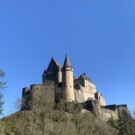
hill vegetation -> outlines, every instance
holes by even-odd
[[[116,135],[118,134],[118,130],[114,128],[109,124],[103,121],[99,118],[90,113],[78,114],[72,114],[66,113],[62,111],[56,110],[54,110],[48,113],[38,113],[29,111],[25,112],[26,111],[19,112],[15,114],[14,114],[9,117],[2,119],[1,125],[0,126],[2,130],[0,130],[0,133],[3,135],[8,134],[6,133],[13,135],[11,134],[20,135],[54,135]]]
[[[61,102],[56,104],[53,99],[54,99],[53,94],[52,96],[53,91],[51,89],[49,90],[44,90],[45,93],[47,93],[43,95],[45,96],[37,95],[37,99],[35,103],[34,102],[35,108],[33,111],[24,111],[26,110],[16,112],[16,113],[2,119],[1,118],[0,125],[0,134],[3,135],[135,135],[135,124],[131,116],[127,112],[123,112],[118,120],[115,120],[111,119],[107,122],[103,121],[100,117],[91,112],[85,112],[78,108],[76,108],[74,103],[64,103],[62,100]]]

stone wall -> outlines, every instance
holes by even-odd
[[[100,115],[102,119],[107,121],[108,120],[111,118],[117,119],[118,118],[118,114],[117,110],[112,110],[104,108],[101,108],[100,113]]]
[[[57,81],[57,74],[52,74],[44,76],[43,76],[42,80],[42,84],[47,84],[45,85],[50,84],[51,84]]]
[[[59,85],[57,85],[53,83],[51,85],[51,83],[47,85],[41,84],[34,84],[29,87],[31,88],[23,88],[23,93],[22,91],[23,98],[21,99],[25,102],[25,106],[22,106],[22,110],[35,110],[39,111],[43,110],[45,106],[49,106],[47,107],[50,108],[50,105],[54,104],[55,101],[58,102],[63,99],[62,95],[63,97],[62,91],[63,93],[62,85],[60,82]],[[106,121],[110,119],[111,118],[117,119],[119,115],[122,110],[127,110],[128,112],[127,105],[115,105],[101,106],[101,104],[99,100],[93,99],[88,99],[86,102],[84,98],[84,94],[82,90],[84,87],[80,85],[76,85],[76,88],[74,89],[75,95],[77,102],[77,104],[82,106],[82,109],[86,109],[88,113],[88,111],[89,111],[93,112],[99,116],[104,120]]]
[[[78,89],[78,91],[74,92],[78,95],[76,96],[77,98],[76,100],[80,103],[81,100],[83,102],[88,100],[89,99],[95,99],[96,87],[96,86],[89,81],[87,80],[81,80],[79,79],[75,81],[75,89]],[[79,96],[80,98],[80,94],[84,99],[84,101],[79,99],[78,98]]]
[[[75,98],[77,103],[81,103],[85,102],[84,96],[83,95],[83,91],[81,89],[82,86],[81,85],[77,85],[75,89],[74,87],[75,94]]]
[[[95,94],[95,99],[99,101],[101,106],[106,106],[106,102],[102,95],[100,95],[102,94],[98,92],[96,93]]]
[[[30,88],[26,87],[22,89],[22,99],[21,110],[30,110],[30,106],[31,96],[31,92]]]
[[[31,92],[31,110],[36,110],[41,108],[46,104],[48,103],[46,102],[54,102],[54,85],[46,85],[48,86],[44,85],[37,85],[34,84],[30,86]]]

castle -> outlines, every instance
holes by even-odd
[[[73,68],[68,57],[68,55],[67,54],[63,65],[63,66],[57,62],[54,58],[52,58],[48,66],[47,70],[45,70],[42,76],[42,84],[34,85],[36,84],[31,85],[30,88],[23,88],[22,95],[22,100],[23,104],[21,110],[32,110],[34,107],[34,103],[32,103],[36,98],[38,92],[42,93],[42,89],[44,88],[49,89],[47,88],[52,88],[54,91],[54,101],[57,102],[61,99],[65,100],[65,102],[74,102],[79,105],[82,105],[82,109],[85,110],[89,111],[93,110],[105,119],[107,119],[111,117],[116,118],[117,118],[121,110],[126,109],[127,109],[127,105],[106,105],[106,102],[104,98],[100,92],[97,92],[95,83],[94,85],[88,76],[87,78],[85,73],[81,75],[77,78],[74,75]]]

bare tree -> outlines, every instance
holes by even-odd
[[[20,111],[21,109],[22,103],[22,99],[18,97],[17,97],[14,104],[15,111]]]

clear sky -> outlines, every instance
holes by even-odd
[[[14,111],[14,104],[17,97],[21,97],[22,88],[34,84],[40,84],[42,79],[41,77],[43,72],[47,67],[52,56],[58,61],[63,64],[66,53],[68,53],[71,63],[74,68],[74,72],[76,77],[85,72],[97,86],[97,90],[101,91],[107,102],[107,104],[127,104],[130,110],[135,109],[135,0],[21,0],[0,0],[0,68],[6,72],[5,80],[7,81],[6,89],[4,92],[4,99],[5,103],[4,108],[4,114],[6,115]]]

